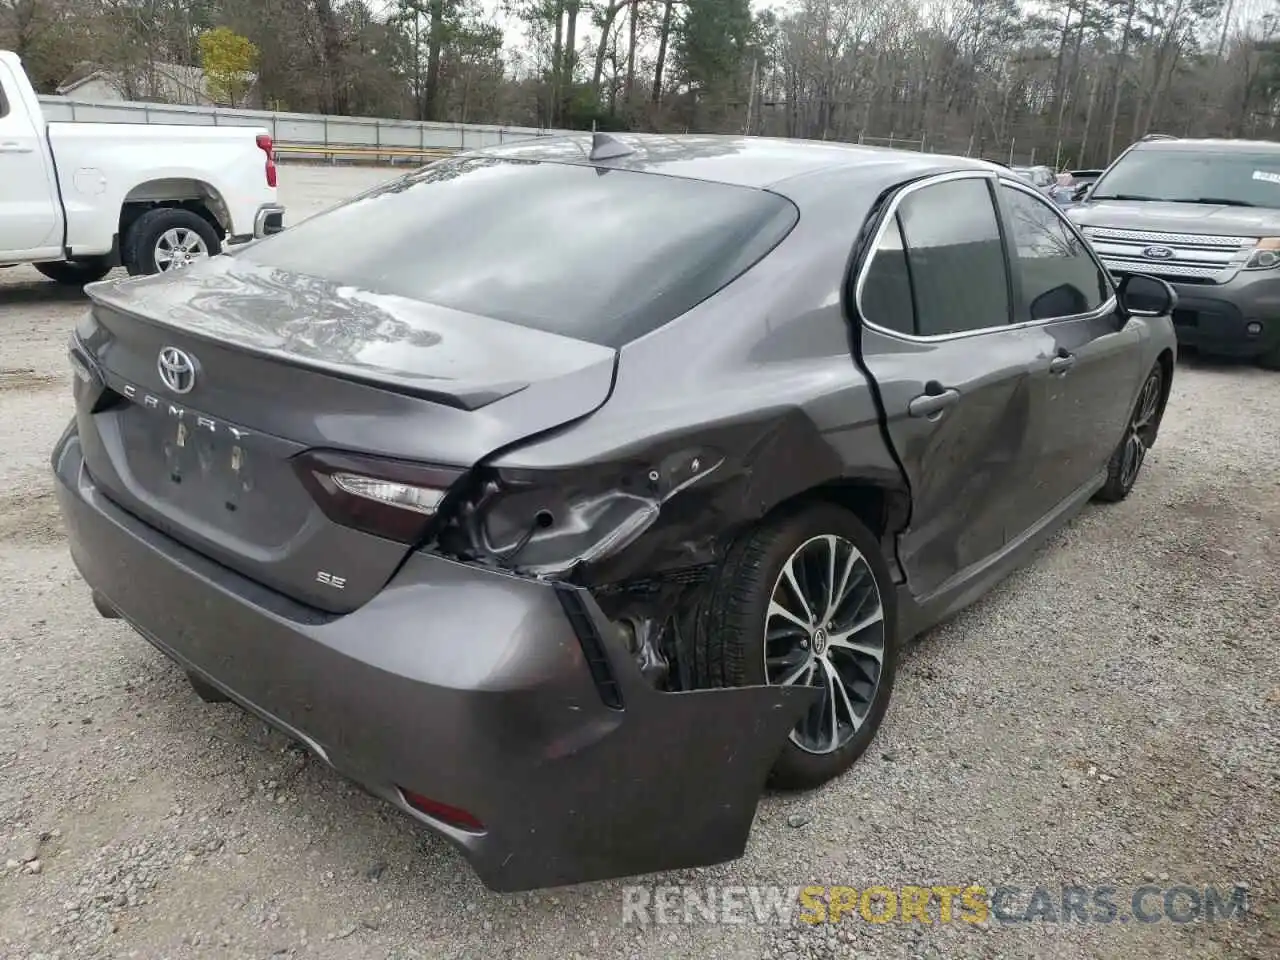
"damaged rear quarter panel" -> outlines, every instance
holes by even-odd
[[[816,487],[838,481],[859,481],[906,497],[905,481],[884,441],[875,397],[853,358],[840,296],[852,247],[879,185],[843,209],[829,204],[830,184],[807,197],[802,189],[790,192],[803,211],[797,227],[769,256],[723,290],[667,326],[622,348],[614,390],[606,405],[585,420],[503,453],[489,463],[505,477],[527,479],[544,488],[555,488],[554,477],[633,475],[647,464],[657,467],[679,456],[716,464],[716,469],[662,502],[657,517],[635,541],[593,565],[581,580],[589,584],[613,583],[716,562],[736,534],[782,503]]]

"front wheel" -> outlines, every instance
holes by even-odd
[[[91,258],[77,260],[34,263],[35,269],[48,278],[60,284],[78,287],[103,279],[112,269],[110,262],[105,258]]]
[[[1097,499],[1106,502],[1117,502],[1126,498],[1134,486],[1148,451],[1155,441],[1160,419],[1164,377],[1163,369],[1158,361],[1153,367],[1143,385],[1121,441],[1109,461],[1106,482],[1096,495]]]
[[[791,734],[769,777],[773,786],[792,789],[816,787],[844,773],[868,748],[887,711],[895,676],[897,649],[895,592],[876,537],[852,514],[830,504],[814,504],[756,528],[733,546],[708,599],[706,623],[698,637],[694,673],[699,686],[804,685],[820,688],[822,696]]]
[[[163,207],[150,210],[140,216],[130,227],[125,244],[125,264],[130,275],[144,275],[181,269],[221,252],[221,242],[217,232],[203,217],[189,210],[173,207]]]

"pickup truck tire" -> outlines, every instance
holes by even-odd
[[[169,269],[163,253],[173,248],[173,239],[181,240],[180,249],[189,251],[192,260],[221,253],[221,240],[214,228],[200,215],[189,210],[173,207],[162,207],[147,211],[136,219],[129,229],[122,246],[124,264],[130,276],[154,274]]]
[[[35,268],[46,277],[60,284],[79,287],[103,279],[112,269],[111,263],[104,257],[78,260],[42,262],[34,264]]]
[[[895,677],[898,646],[895,588],[877,539],[854,514],[829,503],[811,503],[764,522],[734,543],[714,580],[694,634],[693,674],[696,687],[729,687],[794,682],[824,687],[823,700],[791,734],[770,774],[769,785],[784,789],[814,788],[844,773],[868,748],[886,712]],[[820,607],[813,628],[801,628],[793,619],[806,608]],[[830,707],[836,704],[836,732],[832,734]],[[832,612],[832,595],[839,596],[843,584],[843,599]],[[844,691],[831,685],[838,679]]]

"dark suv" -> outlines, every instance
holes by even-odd
[[[1095,183],[1084,203],[1071,208],[1068,215],[1079,225],[1109,269],[1119,277],[1132,273],[1155,274],[1172,283],[1180,299],[1174,318],[1179,342],[1211,354],[1252,358],[1268,369],[1280,369],[1280,143],[1234,140],[1184,140],[1162,137],[1136,143],[1122,154]]]

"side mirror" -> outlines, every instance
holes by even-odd
[[[1144,317],[1153,318],[1170,314],[1177,307],[1178,297],[1176,291],[1166,282],[1156,277],[1138,274],[1125,275],[1117,287],[1117,298],[1123,312],[1130,317]]]

